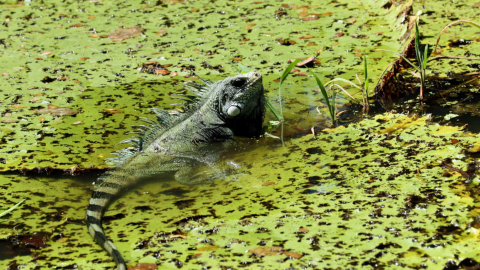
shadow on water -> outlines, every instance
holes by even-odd
[[[394,102],[382,100],[376,101],[375,106],[372,112],[375,114],[387,111],[395,111],[401,113],[411,113],[419,115],[431,114],[433,121],[441,124],[461,126],[468,125],[467,130],[475,133],[480,132],[480,92],[479,77],[465,76],[459,75],[446,78],[442,78],[435,76],[427,78],[427,93],[423,104],[418,99],[418,80],[410,78],[404,78],[400,76],[401,80],[397,83],[417,90],[410,95],[405,95],[400,97]]]

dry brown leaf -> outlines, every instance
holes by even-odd
[[[306,8],[302,8],[300,9],[299,10],[299,17],[307,17],[308,15],[308,9]]]
[[[285,252],[284,254],[288,256],[296,259],[300,259],[302,256],[303,255],[295,252]]]
[[[75,28],[87,26],[84,24],[75,24],[70,26],[68,27],[70,28]]]
[[[343,32],[339,32],[335,34],[334,37],[337,38],[343,36]]]
[[[158,266],[156,264],[152,263],[139,263],[135,266],[127,266],[127,269],[130,270],[157,270],[158,268]]]
[[[266,182],[268,183],[263,183],[262,186],[267,186],[276,184],[276,182]]]
[[[106,112],[114,114],[115,113],[123,113],[123,110],[119,109],[116,109],[108,108],[104,110],[106,111]]]
[[[53,116],[72,116],[77,114],[78,112],[77,110],[73,110],[69,108],[57,107],[53,108],[49,108],[39,109],[34,111],[35,114],[50,114]]]
[[[16,119],[12,119],[4,118],[0,121],[3,123],[16,123],[20,121]]]
[[[130,28],[118,28],[108,35],[108,38],[113,41],[121,41],[125,39],[131,38],[139,36],[143,34],[143,29],[138,26],[134,26]]]
[[[314,37],[313,35],[308,35],[306,36],[301,36],[299,39],[303,40],[310,39]]]
[[[170,238],[178,238],[187,239],[187,236],[183,235],[171,235]]]
[[[166,75],[170,74],[170,71],[166,69],[158,69],[153,73],[157,74]]]
[[[315,20],[319,19],[319,16],[313,14],[308,17],[302,18],[300,19],[303,21],[308,21]]]
[[[310,57],[306,59],[305,60],[300,62],[296,64],[297,67],[301,67],[306,65],[314,63],[316,59],[316,57]],[[290,61],[294,62],[291,60],[289,60],[290,63]]]
[[[158,30],[156,34],[162,36],[167,32],[167,29],[162,29]]]
[[[282,255],[284,252],[283,248],[278,246],[273,246],[269,247],[265,246],[258,246],[260,247],[256,247],[249,250],[249,253],[251,253],[257,256],[267,256]]]

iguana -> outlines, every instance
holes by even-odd
[[[256,136],[262,133],[262,124],[265,112],[265,100],[261,74],[254,72],[250,72],[214,82],[202,79],[203,84],[189,83],[184,86],[193,94],[185,94],[180,98],[186,101],[182,113],[174,114],[155,108],[151,109],[156,115],[156,121],[146,118],[140,118],[148,125],[138,125],[137,137],[128,139],[122,142],[133,146],[113,153],[120,157],[109,159],[117,167],[100,177],[94,187],[94,191],[89,203],[86,216],[86,221],[90,235],[109,253],[117,265],[118,270],[126,270],[125,261],[116,247],[106,236],[102,228],[102,219],[103,213],[108,205],[122,190],[137,183],[142,179],[154,176],[159,178],[166,173],[174,173],[175,180],[185,184],[194,184],[207,180],[202,166],[207,168],[216,162],[221,152],[226,146],[231,145],[234,136]]]

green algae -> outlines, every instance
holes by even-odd
[[[187,269],[208,268],[369,268],[373,267],[438,268],[474,265],[479,255],[476,188],[479,178],[465,184],[462,174],[441,164],[446,161],[452,168],[465,169],[470,160],[465,156],[466,151],[478,152],[479,137],[455,127],[438,125],[423,117],[412,118],[404,115],[386,115],[364,120],[360,123],[290,140],[284,150],[270,140],[259,139],[256,147],[232,159],[245,173],[195,187],[186,187],[170,181],[146,184],[120,198],[106,213],[105,230],[132,266],[138,263],[156,263],[162,269],[183,267]],[[227,63],[233,60],[262,72],[271,104],[276,104],[277,80],[290,59],[319,55],[312,69],[323,78],[341,77],[352,80],[363,72],[362,54],[369,54],[369,77],[375,81],[391,58],[389,54],[369,51],[378,48],[399,50],[407,27],[401,22],[412,1],[363,3],[347,1],[333,1],[320,5],[312,1],[280,2],[240,2],[146,3],[135,1],[113,4],[102,1],[49,3],[31,1],[2,7],[0,34],[0,93],[2,97],[0,167],[2,171],[51,167],[59,169],[105,168],[104,159],[121,146],[115,144],[128,137],[139,116],[147,116],[149,107],[174,108],[170,94],[183,91],[176,83],[197,78],[189,76],[192,69],[212,81],[236,73]],[[25,198],[29,199],[7,216],[10,221],[0,227],[0,265],[27,269],[56,267],[90,269],[114,268],[111,259],[90,239],[83,221],[92,183],[98,176],[59,178],[29,175],[1,174],[0,179],[2,206],[12,205]],[[315,118],[309,124],[321,121],[322,116],[311,116],[321,100],[313,78],[304,76],[308,69],[301,67],[286,80],[283,90],[287,122],[295,122],[300,118]],[[413,5],[413,12],[423,9],[420,27],[423,43],[433,44],[442,27],[457,18],[475,17],[479,9],[467,1],[457,1],[454,10],[446,0]],[[441,40],[442,54],[473,56],[478,49],[477,28],[466,26],[454,26]],[[475,65],[466,60],[429,62],[430,69],[441,75],[475,71]],[[118,28],[136,26],[143,28],[143,35],[115,42],[107,37]],[[179,75],[174,77],[142,73],[137,68],[154,60]],[[16,235],[26,237],[18,248],[11,248]],[[348,89],[359,101],[362,93]],[[342,106],[349,100],[341,96],[337,101]],[[58,110],[76,112],[59,116]]]
[[[200,267],[215,268],[298,268],[317,269],[377,266],[415,268],[441,268],[474,260],[479,256],[478,235],[474,219],[478,212],[473,206],[477,201],[473,191],[479,184],[478,176],[468,185],[462,174],[442,165],[445,161],[452,167],[464,170],[468,162],[464,152],[480,140],[480,135],[465,132],[459,128],[431,123],[428,118],[389,114],[344,127],[324,131],[314,137],[309,135],[289,141],[285,148],[272,145],[267,138],[253,142],[253,148],[232,158],[229,162],[249,172],[232,175],[224,179],[194,187],[187,187],[171,181],[150,182],[126,194],[115,202],[106,213],[104,228],[132,267],[139,263],[153,263],[163,270],[181,266],[191,269]],[[36,198],[27,201],[8,217],[17,220],[1,230],[3,235],[18,233],[40,231],[52,234],[47,246],[36,250],[34,260],[29,256],[17,256],[14,261],[25,269],[32,269],[36,266],[76,265],[80,269],[110,267],[114,264],[91,240],[83,224],[84,209],[91,190],[90,181],[70,181],[8,175],[2,177],[2,195],[5,204],[11,204],[22,197]],[[14,184],[21,179],[24,185]]]
[[[202,2],[160,3],[155,4],[132,1],[117,4],[99,1],[80,3],[76,2],[44,3],[31,1],[15,5],[5,5],[0,14],[3,26],[0,30],[0,38],[3,49],[0,53],[0,90],[3,95],[1,122],[5,130],[1,135],[4,146],[0,151],[8,154],[0,164],[1,171],[50,167],[62,169],[104,167],[103,159],[122,146],[114,146],[126,137],[131,125],[137,123],[138,117],[145,115],[149,107],[173,108],[169,94],[184,91],[175,84],[189,79],[190,70],[195,70],[200,75],[216,81],[236,72],[227,63],[234,61],[253,68],[263,74],[266,88],[272,93],[279,86],[276,81],[290,59],[318,55],[315,72],[322,77],[340,76],[353,79],[356,73],[362,73],[361,55],[377,47],[380,40],[385,48],[398,50],[400,44],[396,41],[405,27],[400,24],[401,20],[391,15],[402,11],[403,5],[383,9],[380,3],[370,3],[332,2],[326,5],[302,1],[295,3],[231,2],[208,4]],[[297,118],[298,113],[305,114],[305,109],[321,105],[314,81],[305,76],[306,68],[299,67],[286,82],[284,91],[286,119]],[[142,35],[120,41],[112,41],[108,36],[118,28],[129,28],[138,24],[143,31]],[[179,75],[174,77],[139,72],[138,67],[153,61],[166,66],[169,71]],[[36,110],[48,110],[50,106],[78,111],[76,115],[58,116],[48,114],[36,115]],[[375,59],[379,65],[371,66],[371,77],[379,73],[389,60]],[[273,105],[278,105],[275,95],[269,95]],[[347,99],[340,97],[339,102],[346,103]],[[360,99],[361,93],[351,93]],[[278,40],[289,40],[288,45]]]

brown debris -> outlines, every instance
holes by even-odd
[[[20,121],[16,119],[3,118],[2,120],[1,118],[1,122],[4,123],[16,123]]]
[[[278,38],[274,40],[276,41],[281,45],[289,46],[292,45],[296,44],[296,42],[287,38],[288,39]]]
[[[119,109],[118,109],[109,108],[105,109],[105,111],[112,114],[119,113],[123,113],[123,110]]]
[[[130,28],[118,28],[108,35],[108,38],[113,41],[121,41],[125,39],[136,37],[143,34],[143,29],[138,26],[134,26]]]
[[[259,246],[261,247],[256,247],[249,250],[249,253],[251,253],[257,256],[263,257],[265,256],[286,255],[299,260],[302,256],[303,255],[295,252],[291,252],[287,251],[281,247],[277,246],[265,247],[267,246]]]
[[[154,61],[150,61],[152,62],[149,62],[142,64],[142,66],[137,69],[141,72],[142,72],[150,74],[154,74],[169,75],[171,72],[165,68],[172,65],[170,64],[168,64],[162,65]]]
[[[313,65],[316,61],[316,57],[309,57],[307,58],[303,61],[300,62],[296,64],[296,67],[310,66],[314,66]],[[294,62],[294,59],[289,59],[288,63],[289,62],[290,63]]]
[[[301,18],[302,21],[306,21],[317,20],[319,19],[319,16],[315,14],[315,15],[313,14],[311,15],[308,16],[310,17]]]
[[[156,264],[152,263],[139,263],[135,266],[127,266],[127,269],[130,270],[157,270],[158,268],[158,266]]]
[[[300,228],[299,231],[304,233],[308,233],[310,231],[306,228]]]
[[[84,24],[75,24],[70,26],[68,27],[70,28],[75,28],[87,26]]]
[[[181,235],[170,235],[170,238],[178,238],[187,239],[187,236]]]
[[[78,112],[77,110],[73,110],[69,108],[65,108],[59,107],[57,108],[47,108],[35,110],[34,113],[39,115],[44,114],[50,114],[53,116],[72,116],[77,114]]]
[[[339,32],[335,34],[334,37],[337,38],[343,36],[343,32]]]
[[[161,29],[159,30],[158,30],[156,34],[160,36],[164,36],[167,32],[167,29]]]
[[[262,186],[267,186],[276,184],[276,182],[266,182],[268,183],[263,183]]]
[[[298,39],[304,40],[309,39],[315,37],[312,35],[308,35],[306,36],[302,36]]]

